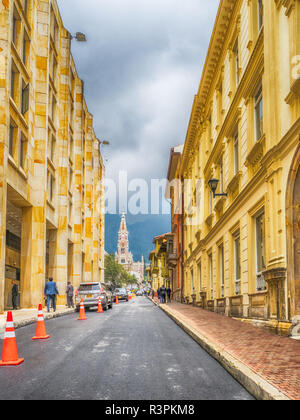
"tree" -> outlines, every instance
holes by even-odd
[[[126,287],[130,284],[135,284],[137,281],[136,277],[125,270],[122,265],[120,265],[112,254],[105,255],[105,283],[111,283],[114,288]]]
[[[105,272],[104,279],[105,277],[105,282],[108,283],[110,282],[114,287],[118,287],[119,285],[120,276],[122,267],[118,264],[113,255],[110,254],[105,256]]]

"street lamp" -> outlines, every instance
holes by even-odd
[[[70,34],[70,38],[71,40],[75,38],[78,42],[85,42],[87,41],[86,36],[86,35],[80,32],[76,32],[76,34],[74,36]]]
[[[208,184],[210,188],[213,193],[213,197],[220,196],[228,197],[228,194],[226,193],[216,193],[216,191],[218,186],[219,180],[217,179],[210,179],[208,182]]]

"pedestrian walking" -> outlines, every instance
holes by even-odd
[[[50,301],[51,301],[54,313],[55,311],[56,313],[56,297],[59,293],[56,284],[56,282],[53,282],[53,278],[49,278],[49,281],[47,282],[45,286],[44,293],[47,297],[47,311],[50,312]]]
[[[167,289],[167,294],[168,302],[171,303],[171,295],[172,291],[170,287],[170,285]]]
[[[69,280],[67,287],[66,293],[67,297],[67,306],[70,308],[74,308],[74,303],[73,298],[74,294],[74,290],[73,286]]]
[[[164,285],[160,288],[160,302],[162,303],[166,303],[166,289]]]
[[[17,303],[18,291],[18,287],[15,281],[12,281],[12,302],[13,310],[17,310]]]
[[[157,291],[157,297],[159,301],[160,299],[160,288],[158,288]]]
[[[155,293],[153,288],[151,291],[152,301],[154,299]]]

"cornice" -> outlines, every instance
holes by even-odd
[[[184,171],[187,164],[191,148],[197,134],[197,130],[202,130],[203,121],[202,112],[205,106],[207,99],[215,74],[223,49],[227,33],[235,6],[239,3],[235,0],[221,0],[210,42],[206,59],[203,70],[198,93],[195,97],[194,100],[191,116],[189,123],[183,154],[181,171]]]

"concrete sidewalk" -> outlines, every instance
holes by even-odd
[[[37,322],[37,317],[38,309],[36,308],[34,309],[23,309],[12,311],[15,329]],[[65,306],[57,306],[55,314],[51,308],[49,313],[47,313],[47,308],[43,308],[45,320],[59,317],[73,313],[76,309],[70,309]],[[3,338],[4,333],[5,329],[7,312],[0,315],[0,338]]]
[[[300,342],[284,337],[274,335],[258,328],[224,316],[187,305],[177,303],[159,304],[155,298],[154,303],[159,307],[202,346],[205,350],[221,363],[226,370],[234,377],[253,395],[258,399],[271,400],[300,400]]]

